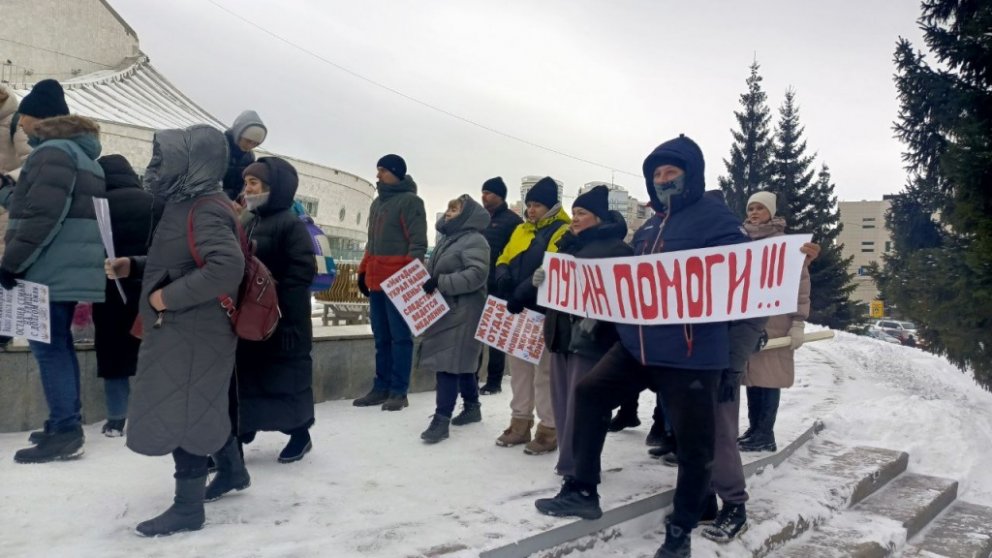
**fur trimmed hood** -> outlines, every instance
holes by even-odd
[[[99,139],[99,126],[95,121],[88,118],[76,115],[63,116],[44,119],[38,122],[28,142],[32,147],[37,148],[45,142],[55,140],[68,140],[77,144],[91,159],[96,160],[100,155],[102,149]]]
[[[13,115],[18,110],[18,100],[8,89],[1,85],[0,86],[0,120],[5,119]]]

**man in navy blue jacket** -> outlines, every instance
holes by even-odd
[[[538,500],[535,505],[543,514],[594,519],[601,515],[597,490],[600,479],[600,458],[612,410],[647,387],[659,392],[669,414],[678,444],[679,471],[674,500],[674,509],[667,527],[666,540],[655,557],[689,557],[690,534],[700,520],[709,489],[714,452],[715,412],[721,372],[729,366],[729,335],[727,322],[640,326],[617,324],[620,340],[577,386],[574,433],[575,475],[566,478],[560,493],[555,498]],[[644,161],[643,172],[655,215],[639,229],[632,240],[636,255],[696,249],[749,242],[738,218],[720,201],[704,195],[704,160],[700,148],[690,139],[682,135],[658,146]]]

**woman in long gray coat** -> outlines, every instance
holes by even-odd
[[[162,514],[137,526],[139,534],[153,536],[201,528],[204,522],[204,498],[208,455],[237,454],[228,417],[228,387],[235,361],[237,339],[229,319],[216,298],[222,295],[236,295],[244,273],[245,261],[237,235],[235,216],[220,186],[227,166],[227,145],[223,134],[207,125],[198,125],[182,130],[157,131],[153,140],[153,155],[144,179],[144,187],[167,202],[147,255],[108,262],[108,277],[144,274],[139,311],[143,332],[127,430],[127,446],[137,453],[152,456],[173,454],[176,484],[174,505]],[[187,219],[191,212],[195,246],[205,265],[198,267],[187,244]]]
[[[449,424],[463,425],[482,420],[477,380],[475,375],[482,347],[481,343],[474,339],[475,330],[485,305],[489,267],[489,246],[481,232],[489,225],[490,219],[488,212],[467,194],[449,202],[448,209],[436,225],[439,236],[443,235],[426,265],[430,277],[423,287],[427,293],[440,292],[451,310],[425,332],[420,349],[420,367],[436,371],[436,410],[430,425],[421,437],[426,443],[436,443],[449,437]],[[460,392],[464,402],[463,412],[452,418],[457,397]]]

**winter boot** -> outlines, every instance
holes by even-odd
[[[251,444],[255,439],[257,435],[257,431],[248,431],[250,432],[245,432],[238,435],[238,441],[242,446]]]
[[[754,432],[752,436],[738,443],[739,450],[743,452],[777,452],[777,447],[773,433],[763,432]]]
[[[385,411],[399,411],[409,406],[407,396],[402,394],[390,393],[387,399],[383,403],[381,409]]]
[[[631,412],[622,407],[612,419],[607,430],[610,432],[619,432],[626,428],[636,427],[640,425],[641,423],[635,412]]]
[[[666,537],[664,543],[658,550],[653,558],[691,558],[691,532],[675,524],[670,523],[666,525]]]
[[[448,417],[435,413],[428,428],[420,436],[423,441],[429,444],[437,443],[449,437],[449,424],[453,421]]]
[[[728,543],[746,531],[748,527],[746,512],[744,504],[727,504],[725,503],[713,525],[707,527],[702,530],[702,535],[707,538],[718,543],[724,544]]]
[[[83,454],[83,444],[85,439],[81,426],[77,426],[71,430],[63,432],[52,432],[44,436],[35,446],[17,451],[14,456],[14,460],[19,463],[45,463],[58,460],[67,460],[77,458]]]
[[[742,435],[737,438],[737,442],[742,442],[750,438],[754,434],[754,430],[753,426],[749,426]]]
[[[677,450],[672,452],[661,457],[662,464],[669,467],[679,467],[678,459]]]
[[[384,390],[377,390],[373,388],[364,396],[353,401],[353,405],[359,407],[365,407],[381,405],[388,399],[388,393]]]
[[[510,447],[531,442],[531,429],[533,425],[533,420],[522,419],[518,418],[511,418],[510,426],[496,439],[496,445],[503,447]]]
[[[35,445],[39,444],[43,439],[50,434],[45,430],[37,430],[39,431],[34,431],[29,434],[28,442]]]
[[[278,456],[278,463],[291,463],[301,460],[312,448],[312,442],[308,428],[300,428],[290,433],[290,440]]]
[[[662,439],[660,445],[649,448],[648,453],[652,458],[660,459],[661,458],[676,451],[676,445],[674,437],[666,435]]]
[[[547,515],[559,517],[577,517],[591,520],[600,518],[603,514],[599,504],[599,496],[594,485],[585,485],[570,478],[566,478],[559,493],[555,497],[535,500],[535,505],[539,512]]]
[[[481,405],[479,402],[471,403],[466,402],[463,406],[463,409],[458,415],[451,419],[451,425],[459,426],[482,421],[481,409]]]
[[[501,393],[501,382],[491,382],[487,381],[480,389],[479,392],[482,395],[492,395]]]
[[[662,445],[665,439],[669,437],[665,429],[665,424],[661,421],[655,420],[645,440],[645,445],[652,447],[657,447]]]
[[[549,453],[557,450],[557,440],[556,429],[551,427],[546,426],[542,423],[537,426],[536,432],[534,438],[531,442],[527,443],[524,449],[524,453],[531,455],[539,455]]]
[[[719,507],[716,495],[714,494],[710,494],[705,501],[704,509],[697,525],[713,525],[719,516]],[[666,526],[670,524],[672,520],[672,515],[665,516],[665,524]]]
[[[136,530],[140,535],[151,537],[156,536],[164,536],[183,531],[193,531],[201,529],[205,522],[204,499],[206,476],[201,477],[176,479],[176,484],[174,504],[160,515],[137,525]]]
[[[103,426],[101,432],[107,437],[123,437],[126,419],[108,419]]]
[[[239,445],[235,437],[231,436],[223,447],[213,456],[217,466],[217,472],[207,487],[204,500],[210,502],[217,500],[225,494],[234,490],[244,490],[250,486],[251,480],[238,447]]]

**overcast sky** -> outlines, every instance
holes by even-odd
[[[752,59],[756,56],[775,115],[788,86],[796,88],[809,150],[831,167],[840,200],[877,199],[902,188],[901,145],[892,138],[891,126],[897,115],[892,58],[897,38],[904,35],[923,48],[917,24],[918,2],[907,0],[835,0],[827,2],[785,0],[673,2],[666,0],[423,0],[416,2],[369,0],[215,0],[244,18],[370,80],[502,132],[637,175],[628,175],[528,146],[452,118],[373,85],[283,43],[204,0],[110,0],[139,35],[141,47],[160,71],[216,117],[228,123],[246,107],[257,110],[271,131],[264,148],[339,168],[374,181],[375,161],[390,152],[403,155],[431,214],[444,209],[445,201],[462,193],[478,194],[485,179],[501,174],[510,187],[509,201],[519,199],[519,179],[525,175],[550,175],[564,182],[570,196],[586,181],[613,179],[642,200],[647,197],[639,170],[644,157],[658,144],[683,132],[699,142],[707,160],[707,186],[715,188],[729,151],[734,118]]]

